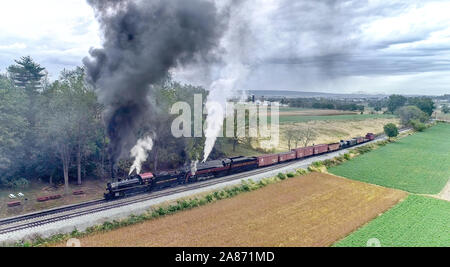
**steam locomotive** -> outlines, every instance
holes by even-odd
[[[215,160],[200,163],[192,169],[187,167],[172,171],[168,171],[155,173],[146,173],[137,175],[133,175],[119,181],[107,184],[107,193],[103,194],[106,200],[110,200],[153,191],[175,186],[203,181],[262,168],[314,156],[332,152],[344,149],[375,140],[376,136],[372,133],[368,133],[365,137],[359,137],[348,140],[342,140],[338,143],[317,145],[294,149],[288,152],[269,155],[264,155],[256,157],[238,157]]]

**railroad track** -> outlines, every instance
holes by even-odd
[[[175,194],[204,188],[232,181],[245,179],[251,176],[261,174],[293,165],[309,159],[295,160],[290,162],[237,174],[225,177],[210,180],[193,184],[179,186],[172,188],[141,195],[113,201],[107,201],[102,199],[63,207],[1,220],[0,221],[0,235],[31,228],[37,227],[43,225],[62,221],[99,212],[130,205]],[[386,138],[383,134],[371,142],[375,142]],[[401,132],[407,131],[410,129],[401,129]],[[368,143],[364,143],[354,147],[365,145]],[[342,150],[334,152],[337,153],[342,152]]]
[[[289,166],[299,162],[298,160],[291,162],[255,170],[248,172],[242,173],[198,183],[180,186],[162,191],[157,191],[150,194],[145,194],[135,198],[129,198],[113,201],[98,200],[94,201],[47,211],[17,217],[3,220],[0,221],[0,235],[25,229],[36,227],[47,224],[66,220],[77,217],[91,214],[111,209],[118,208],[150,200],[172,195],[178,193],[182,193],[232,181],[244,179],[250,176],[261,174],[274,170]],[[69,213],[61,215],[57,215],[68,211]],[[44,217],[53,216],[49,218]]]

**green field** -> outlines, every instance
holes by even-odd
[[[410,195],[407,199],[390,210],[360,229],[334,245],[340,247],[362,247],[367,246],[367,241],[374,238],[378,239],[383,247],[388,247],[439,246],[447,247],[450,246],[450,233],[449,229],[450,215],[450,202],[416,195]]]
[[[450,178],[450,124],[442,123],[423,132],[401,139],[397,142],[363,155],[341,165],[329,169],[329,173],[365,182],[422,194],[439,194]]]
[[[316,116],[299,116],[287,115],[285,116],[281,115],[280,118],[280,124],[289,123],[307,122],[312,121],[343,121],[348,120],[348,121],[352,120],[352,121],[383,118],[392,118],[396,117],[392,115],[374,114],[375,115],[370,114],[366,114],[360,115],[361,114],[357,114],[353,115],[338,115]]]

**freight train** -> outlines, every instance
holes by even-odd
[[[105,199],[111,200],[170,187],[203,181],[262,168],[319,155],[336,151],[348,148],[375,140],[375,134],[369,133],[364,137],[360,137],[349,140],[343,140],[338,143],[317,145],[294,149],[288,152],[269,155],[264,155],[256,157],[237,157],[208,161],[204,163],[200,163],[194,168],[183,168],[169,172],[147,173],[130,176],[117,182],[107,183],[107,193],[104,194]]]

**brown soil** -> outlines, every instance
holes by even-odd
[[[249,193],[184,212],[113,231],[86,237],[81,240],[81,246],[243,246],[328,246],[352,232],[388,209],[406,197],[406,192],[380,187],[333,176],[326,174],[313,173],[303,177],[289,180]]]

